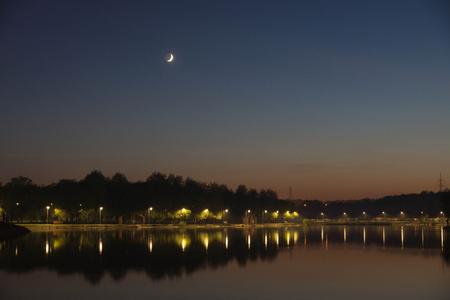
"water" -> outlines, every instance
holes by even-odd
[[[148,229],[122,230],[33,232],[21,238],[0,242],[0,299],[128,299],[288,299],[450,299],[450,235],[440,227],[388,226],[308,226],[302,227],[187,229]]]

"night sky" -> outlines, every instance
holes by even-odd
[[[28,176],[37,184],[50,184],[63,178],[79,180],[96,168],[108,177],[120,171],[131,181],[143,181],[154,172],[171,173],[201,181],[225,184],[234,190],[241,183],[250,188],[276,190],[281,198],[288,198],[291,185],[293,198],[328,200],[372,197],[434,190],[440,173],[450,182],[450,5],[448,1],[361,1],[108,1],[3,1],[0,5],[0,181],[5,185],[13,176]],[[164,60],[172,52],[175,58],[170,64]]]

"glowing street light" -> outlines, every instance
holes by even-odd
[[[103,207],[101,207],[99,208],[100,216],[100,225],[102,222],[101,213],[103,209]]]
[[[223,219],[224,223],[226,220],[226,214],[228,213],[228,209],[226,209],[224,210]]]
[[[153,209],[153,207],[149,207],[148,212],[148,221],[149,225],[151,222],[151,212]]]
[[[265,215],[267,214],[267,210],[264,210],[263,213],[262,220],[263,224],[265,220]]]
[[[49,210],[50,206],[48,206],[46,207],[47,211],[47,225],[49,222]]]

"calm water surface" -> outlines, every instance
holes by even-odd
[[[283,298],[306,299],[450,299],[450,242],[449,233],[440,227],[388,226],[308,226],[300,227],[204,229],[152,229],[84,231],[33,232],[22,238],[0,242],[0,299],[130,299],[278,299]]]

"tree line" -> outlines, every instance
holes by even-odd
[[[430,191],[424,191],[417,194],[392,195],[376,199],[344,200],[326,201],[326,202],[315,200],[298,200],[292,201],[298,206],[298,210],[301,216],[305,218],[316,219],[324,218],[331,219],[340,219],[353,218],[370,220],[376,218],[417,219],[442,218],[448,218],[450,215],[450,191],[447,191],[435,193]]]
[[[266,221],[277,221],[281,216],[269,214],[263,216],[265,210],[273,211],[294,211],[295,207],[287,201],[279,200],[276,192],[269,189],[256,190],[240,184],[235,191],[222,184],[200,182],[172,174],[168,175],[158,172],[154,172],[144,181],[130,182],[124,174],[117,173],[110,177],[105,177],[101,171],[94,170],[78,181],[63,179],[57,183],[41,186],[34,184],[30,178],[21,176],[12,178],[6,185],[0,185],[0,207],[2,219],[12,221],[46,222],[47,218],[51,221],[78,222],[82,223],[99,222],[100,214],[104,222],[117,222],[120,216],[135,212],[154,222],[165,223],[184,222],[188,223],[201,222],[215,222],[224,221],[242,223],[242,218],[252,215],[259,220],[264,217]]]

